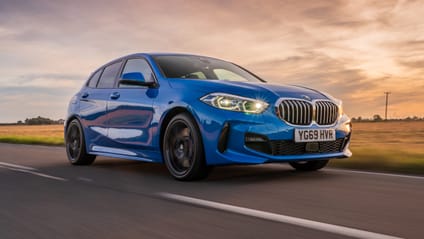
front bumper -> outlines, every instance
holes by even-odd
[[[311,129],[318,128],[333,128],[336,132],[336,141],[330,142],[315,143],[315,151],[309,150],[307,143],[294,143],[294,130],[296,127],[305,128],[304,126],[294,126],[287,124],[276,116],[275,112],[270,109],[259,115],[234,112],[220,110],[207,107],[208,112],[197,114],[197,119],[201,128],[207,164],[212,165],[237,164],[259,164],[273,162],[278,162],[301,161],[350,157],[352,154],[349,147],[351,132],[351,126],[350,119],[345,115],[341,116],[333,126],[322,126],[314,125],[306,127]],[[257,142],[248,142],[254,135],[258,138]]]

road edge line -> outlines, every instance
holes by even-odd
[[[157,193],[157,195],[163,198],[175,201],[218,210],[249,216],[282,223],[290,224],[303,227],[351,237],[358,238],[390,239],[400,239],[401,237],[392,236],[358,229],[326,223],[305,219],[279,214],[263,211],[242,207],[221,203],[200,199],[181,195],[163,192]]]
[[[25,169],[16,168],[0,165],[0,168],[8,169],[14,171],[26,173],[38,176],[55,180],[62,181],[68,181],[67,179],[60,177],[58,177],[46,174],[33,171]]]
[[[359,170],[346,169],[338,168],[325,168],[327,169],[323,169],[323,171],[334,172],[341,172],[354,173],[367,175],[382,176],[395,177],[413,179],[424,180],[424,176],[418,176],[401,174],[391,173],[376,172]]]

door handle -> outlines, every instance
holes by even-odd
[[[110,96],[111,99],[118,99],[120,96],[119,92],[113,92]]]
[[[86,92],[84,92],[81,96],[81,98],[85,98],[84,99],[88,97],[90,95]]]

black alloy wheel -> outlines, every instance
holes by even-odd
[[[172,176],[178,180],[186,181],[199,179],[207,177],[208,172],[208,168],[205,161],[202,140],[195,122],[190,115],[186,113],[182,113],[175,116],[169,123],[164,134],[163,145],[163,150],[164,160],[167,167]]]
[[[70,122],[68,127],[67,127],[65,140],[67,156],[71,164],[76,165],[88,165],[93,163],[96,157],[97,156],[88,154],[87,155],[85,142],[82,128],[78,120],[76,118]]]

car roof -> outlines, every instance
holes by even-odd
[[[157,56],[190,56],[206,58],[214,59],[218,60],[225,61],[220,59],[207,56],[198,55],[194,54],[184,53],[174,53],[158,52],[154,52],[152,53],[135,53],[116,58],[102,65],[95,70],[92,74],[105,67],[116,62],[121,61],[127,58],[136,57],[144,57],[148,56],[152,57]]]
[[[120,58],[133,57],[151,56],[153,57],[156,56],[192,56],[208,58],[217,59],[217,58],[206,56],[194,54],[186,53],[180,53],[162,52],[151,52],[149,53],[136,53],[128,55],[122,57]]]
[[[147,52],[142,52],[140,53],[135,53],[124,56],[122,56],[118,58],[116,58],[104,64],[99,67],[94,71],[90,74],[90,77],[99,70],[104,68],[107,66],[119,61],[121,61],[128,58],[142,57],[146,57],[165,56],[190,56],[206,58],[218,60],[222,61],[226,61],[217,58],[206,56],[199,55],[186,53],[175,53],[159,52],[145,53]]]

